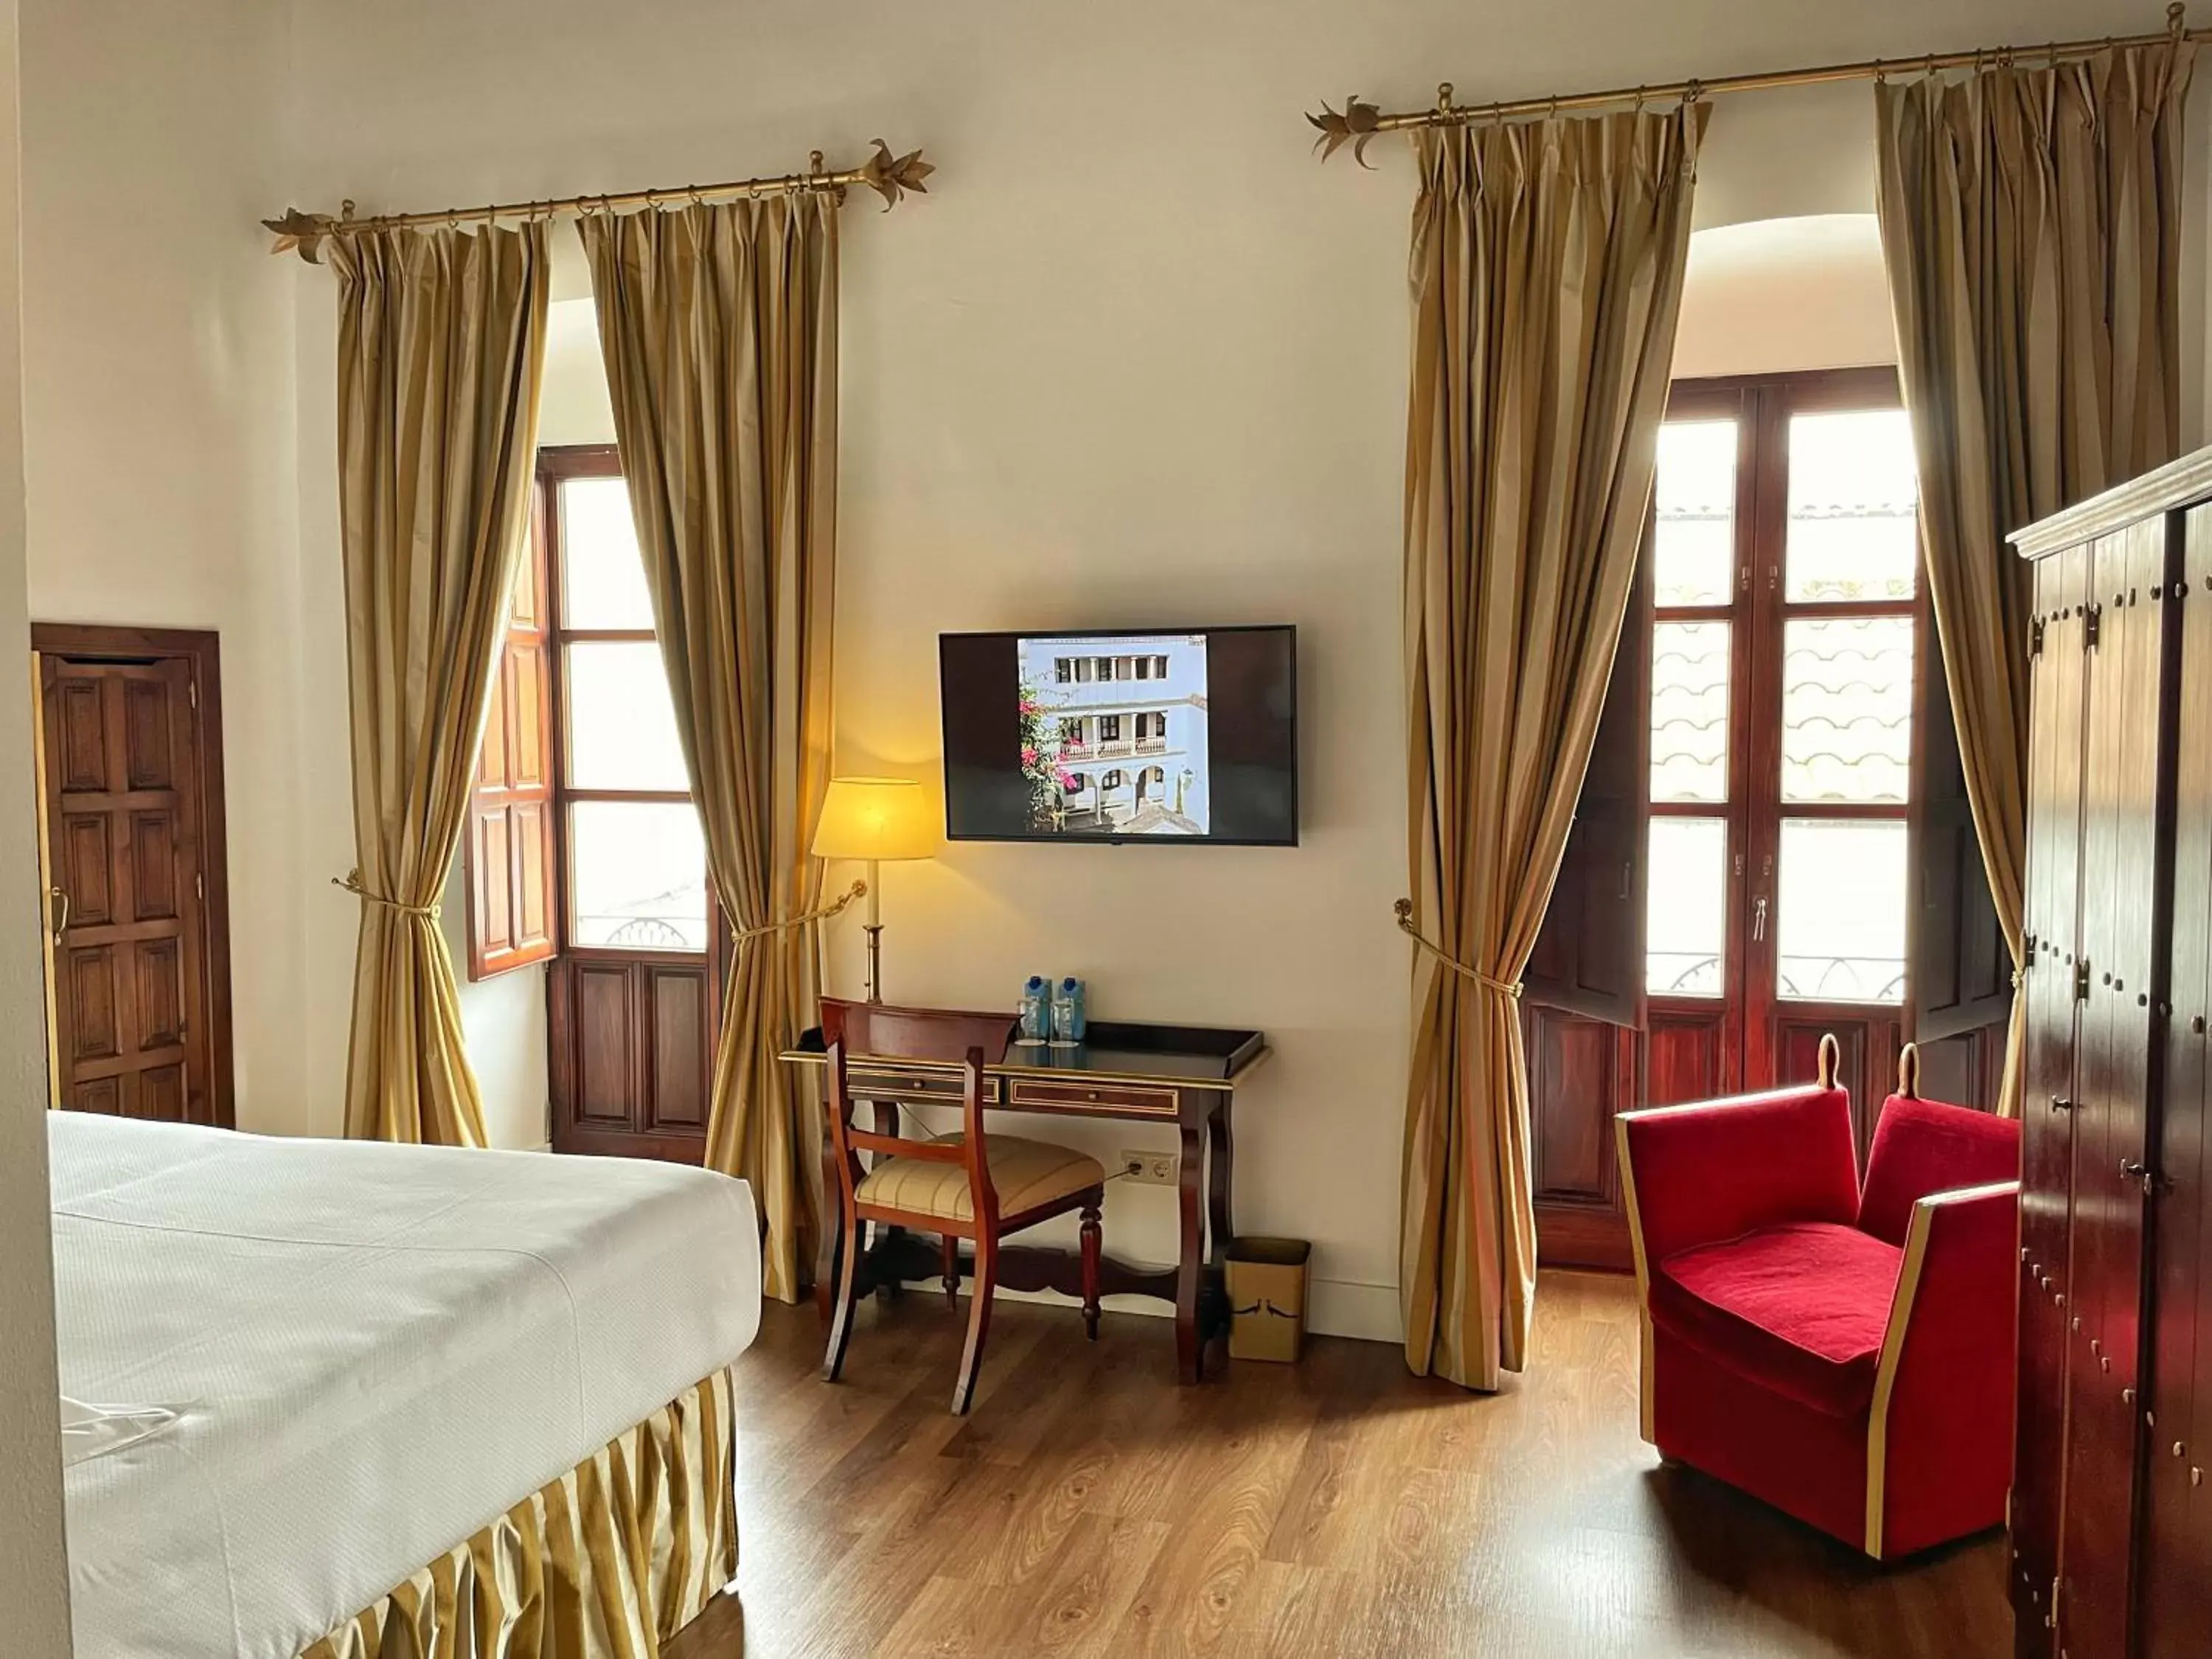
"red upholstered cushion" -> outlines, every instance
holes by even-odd
[[[1916,1200],[1931,1194],[2017,1179],[2020,1174],[2020,1121],[1939,1102],[1893,1096],[1885,1102],[1870,1151],[1857,1221],[1862,1231],[1902,1248]]]
[[[1868,1407],[1902,1256],[1899,1249],[1855,1228],[1828,1223],[1796,1223],[1758,1230],[1732,1240],[1679,1252],[1658,1264],[1650,1285],[1653,1321],[1739,1374],[1819,1411],[1838,1416],[1854,1415]]]

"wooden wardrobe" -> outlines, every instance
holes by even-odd
[[[2033,569],[2024,996],[2027,1024],[2016,1453],[2010,1514],[2016,1653],[2044,1659],[2179,1659],[2212,1651],[2212,1313],[2204,1290],[2212,1262],[2212,1150],[2206,1145],[2208,1013],[2212,1013],[2212,449],[2204,450],[2034,526],[2013,538]]]

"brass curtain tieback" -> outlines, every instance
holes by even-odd
[[[1412,921],[1413,904],[1411,899],[1401,898],[1394,906],[1397,927],[1444,965],[1486,988],[1508,998],[1517,999],[1522,995],[1524,988],[1522,982],[1500,980],[1457,960],[1419,932]]]
[[[362,884],[357,868],[343,878],[331,878],[331,884],[356,896],[366,902],[390,908],[401,914],[437,920],[441,915],[441,906],[435,902],[423,906],[408,904],[370,890]]]
[[[733,928],[733,940],[739,942],[789,931],[813,922],[836,916],[868,891],[865,880],[855,880],[846,892],[833,902],[783,921],[747,928]]]

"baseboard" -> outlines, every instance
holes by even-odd
[[[1402,1311],[1397,1286],[1316,1278],[1309,1282],[1308,1329],[1323,1334],[1393,1344],[1403,1341]]]

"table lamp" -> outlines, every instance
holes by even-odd
[[[942,837],[923,788],[913,780],[877,777],[837,777],[830,781],[811,851],[817,859],[859,859],[866,864],[866,997],[869,1003],[881,1004],[880,939],[882,931],[879,861],[923,860],[935,855]]]

